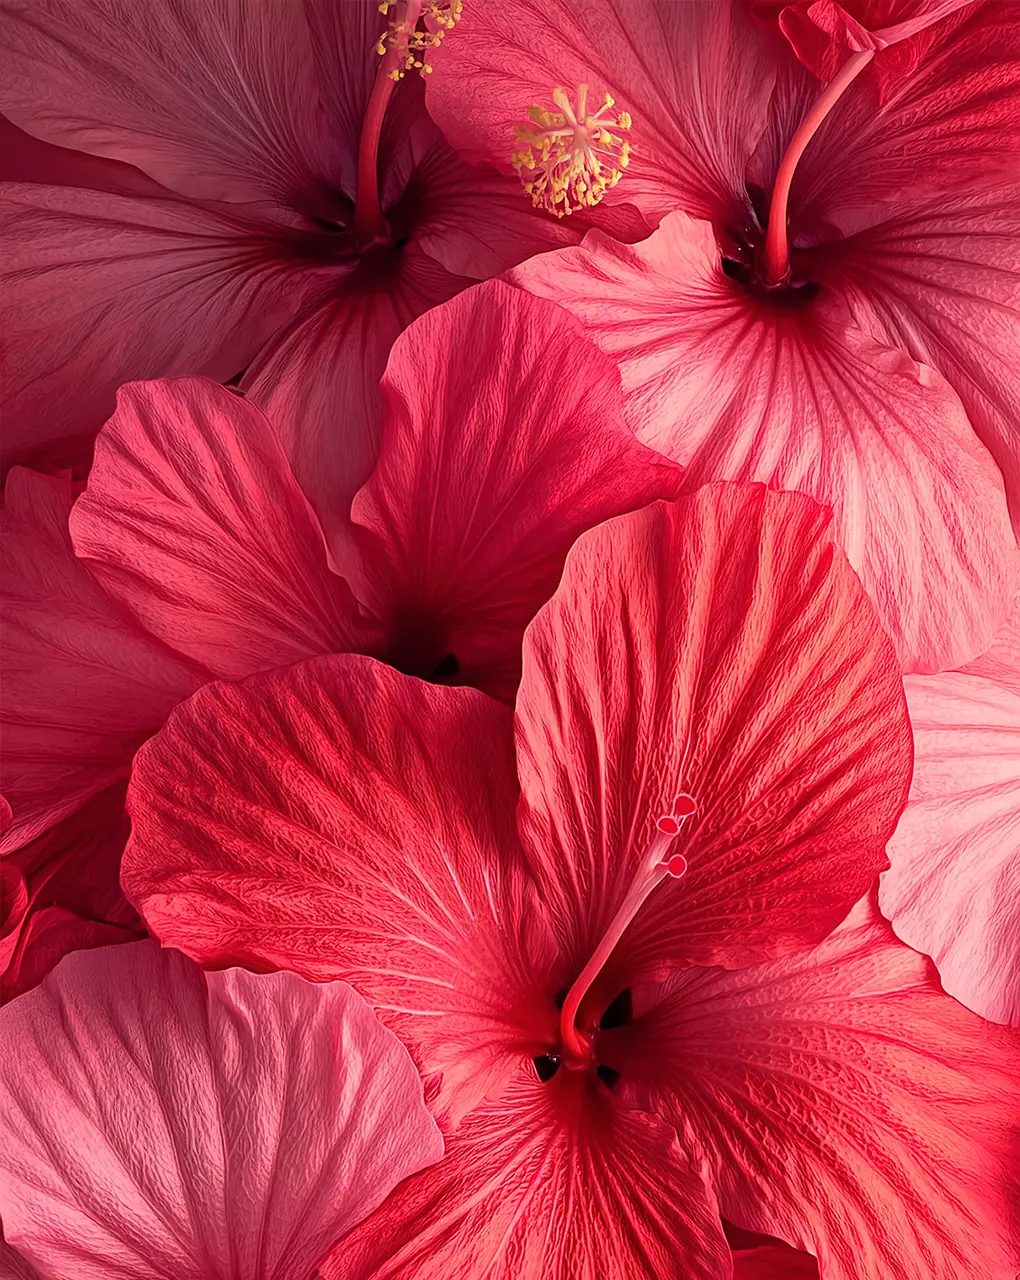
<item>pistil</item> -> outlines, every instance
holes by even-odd
[[[787,228],[789,195],[796,167],[810,141],[838,100],[874,57],[874,50],[865,50],[852,54],[838,74],[825,87],[800,124],[786,150],[778,170],[772,194],[765,242],[759,265],[759,272],[765,284],[778,285],[786,282],[791,272]]]
[[[684,793],[677,797],[671,813],[660,816],[656,822],[656,833],[628,892],[590,958],[568,992],[561,1011],[560,1030],[566,1067],[586,1067],[592,1058],[593,1037],[575,1024],[582,1000],[605,965],[620,939],[654,888],[667,877],[680,878],[687,872],[687,861],[681,853],[669,854],[670,848],[683,827],[684,822],[696,812],[696,804],[692,797]]]

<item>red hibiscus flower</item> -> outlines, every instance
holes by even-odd
[[[509,710],[478,692],[419,683],[364,657],[329,657],[198,693],[138,755],[129,802],[134,827],[122,874],[127,891],[157,935],[207,964],[290,968],[314,980],[349,979],[412,1048],[447,1136],[447,1158],[406,1183],[339,1248],[328,1276],[563,1276],[617,1280],[672,1274],[729,1278],[733,1264],[719,1217],[808,1246],[836,1280],[953,1280],[978,1258],[994,1271],[1005,1260],[1012,1039],[939,993],[928,962],[900,944],[866,903],[812,951],[871,882],[905,796],[911,749],[895,658],[856,579],[826,534],[827,514],[806,498],[753,486],[715,486],[610,522],[582,537],[569,556],[560,588],[527,631],[515,730]]]
[[[459,4],[398,0],[384,17],[373,0],[238,0],[113,6],[69,0],[41,7],[32,0],[4,0],[0,110],[39,138],[100,156],[91,172],[80,154],[49,147],[43,160],[11,163],[14,175],[34,179],[0,186],[0,211],[9,248],[5,262],[5,458],[80,462],[125,381],[195,373],[229,381],[247,369],[244,384],[273,413],[298,476],[314,505],[330,509],[340,489],[349,499],[371,471],[378,428],[377,386],[393,338],[419,313],[532,253],[579,237],[521,201],[516,181],[458,159],[429,118],[416,68],[396,82],[407,58],[428,61],[433,34],[444,32]]]
[[[738,0],[689,6],[638,0],[548,5],[512,0],[491,21],[468,11],[454,42],[442,49],[428,94],[431,108],[454,142],[507,163],[533,103],[547,104],[552,86],[586,85],[589,102],[609,95],[628,119],[628,165],[604,200],[631,199],[660,230],[634,250],[594,231],[581,246],[539,258],[514,272],[517,283],[567,304],[621,366],[632,419],[642,438],[686,464],[690,487],[714,478],[758,479],[808,493],[833,507],[836,533],[870,592],[908,670],[929,671],[964,664],[987,646],[1003,620],[1013,588],[1013,545],[1003,487],[1020,515],[1018,240],[1016,137],[1020,120],[1020,23],[1013,5],[980,4],[946,15],[886,50],[854,52],[824,87],[796,58],[778,32],[757,26]],[[926,51],[911,74],[892,75],[887,59],[922,38]],[[548,123],[545,136],[567,132]]]
[[[37,1267],[41,1280],[91,1280],[118,1275],[138,1280],[305,1280],[336,1238],[375,1210],[397,1182],[440,1158],[443,1142],[422,1098],[421,1081],[406,1052],[351,989],[343,983],[312,985],[290,974],[256,975],[239,971],[205,974],[184,957],[148,942],[69,956],[39,988],[3,1010],[0,1020],[0,1114],[5,1138],[0,1153],[0,1205],[6,1242],[18,1251],[9,1263]]]
[[[122,926],[126,920],[98,911],[98,883],[115,888],[124,784],[136,748],[161,726],[172,707],[210,678],[237,678],[327,652],[371,653],[418,677],[474,684],[511,701],[517,686],[523,630],[557,584],[567,552],[579,533],[606,518],[678,492],[681,470],[636,440],[623,420],[618,372],[562,309],[493,280],[420,317],[395,343],[383,384],[385,407],[379,465],[351,506],[338,495],[329,527],[342,531],[324,536],[267,417],[239,396],[200,378],[136,385],[121,391],[117,410],[100,435],[88,486],[71,509],[71,484],[16,469],[8,481],[4,521],[4,786],[14,817],[0,847],[7,854],[60,827],[18,858],[42,875],[41,852],[63,867],[59,886],[31,901]],[[5,981],[10,992],[39,979],[39,968],[19,949]],[[86,832],[74,815],[100,792]],[[22,914],[6,930],[29,938]]]

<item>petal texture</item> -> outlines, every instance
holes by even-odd
[[[70,956],[41,988],[6,1008],[0,1018],[0,1104],[6,1137],[0,1160],[0,1203],[7,1239],[46,1275],[78,1280],[303,1280],[336,1238],[374,1210],[398,1181],[440,1157],[442,1140],[424,1105],[420,1081],[406,1052],[346,984],[312,985],[290,974],[255,975],[236,970],[206,975],[182,955],[146,942]]]
[[[1011,558],[1013,543],[998,468],[976,439],[957,396],[938,374],[888,347],[879,347],[820,298],[782,307],[725,275],[712,229],[676,213],[641,247],[620,246],[593,232],[581,248],[543,257],[517,270],[515,280],[575,312],[594,341],[620,362],[628,410],[641,438],[686,465],[688,487],[713,479],[758,480],[807,493],[832,508],[835,534],[875,602],[907,670],[931,671],[961,664],[986,648],[1005,616],[1012,590]]]
[[[896,661],[865,594],[827,533],[828,513],[801,495],[775,493],[762,486],[720,484],[605,524],[583,536],[569,555],[561,587],[528,630],[517,714],[522,833],[547,902],[562,913],[562,930],[586,962],[650,851],[658,816],[671,813],[678,793],[693,795],[698,809],[671,849],[687,858],[687,874],[654,890],[612,962],[627,970],[677,961],[735,966],[825,936],[885,865],[884,847],[905,801],[910,772],[910,733]]]
[[[323,536],[266,417],[233,392],[200,378],[134,384],[119,391],[117,410],[97,439],[95,464],[70,521],[76,551],[103,584],[150,631],[218,676],[235,678],[324,652],[366,647],[371,637],[345,582],[329,569]]]
[[[670,979],[671,994],[628,1028],[609,1033],[621,1046],[615,1064],[637,1100],[677,1125],[681,1145],[699,1144],[714,1154],[722,1214],[745,1226],[799,1242],[818,1255],[820,1273],[830,1280],[956,1280],[961,1276],[1009,1277],[1015,1269],[1018,1043],[1015,1035],[978,1019],[940,991],[930,963],[898,942],[870,904],[863,903],[823,944],[788,960],[737,973],[690,969]]]

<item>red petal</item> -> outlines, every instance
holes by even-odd
[[[1012,585],[1012,538],[998,471],[975,437],[957,396],[940,376],[890,348],[877,346],[823,299],[778,307],[723,274],[712,228],[675,213],[644,245],[626,248],[593,233],[580,248],[538,258],[513,273],[524,286],[563,304],[582,319],[587,333],[620,363],[629,414],[642,439],[688,466],[687,487],[713,479],[758,480],[807,493],[833,509],[835,534],[875,602],[907,670],[933,670],[965,662],[988,645],[1007,611]]]
[[[368,648],[372,639],[345,582],[329,569],[323,536],[266,417],[237,395],[201,378],[136,384],[119,390],[117,410],[97,439],[95,465],[70,521],[75,548],[113,597],[121,601],[149,631],[218,675],[234,678],[324,652]]]
[[[819,1280],[817,1259],[810,1254],[789,1248],[768,1246],[736,1251],[733,1255],[733,1280]]]
[[[5,1137],[0,1159],[5,1237],[48,1276],[80,1280],[118,1274],[142,1280],[206,1280],[211,1276],[271,1276],[279,1280],[304,1280],[333,1241],[376,1208],[400,1180],[440,1157],[443,1142],[423,1102],[420,1079],[405,1051],[346,984],[311,985],[289,974],[258,976],[236,970],[206,975],[183,957],[149,942],[70,956],[43,986],[7,1007],[0,1023],[0,1109]]]
[[[447,1140],[447,1155],[439,1164],[402,1184],[383,1207],[340,1243],[323,1269],[324,1280],[503,1280],[619,1280],[676,1275],[677,1259],[682,1259],[684,1280],[729,1280],[730,1252],[699,1172],[679,1146],[671,1129],[653,1117],[621,1108],[597,1085],[570,1078],[562,1070],[547,1084],[538,1083],[528,1063],[499,1105],[474,1112]]]
[[[575,321],[561,309],[493,280],[418,319],[395,344],[383,383],[387,409],[379,464],[352,507],[364,567],[353,583],[358,594],[389,626],[389,659],[404,670],[427,677],[447,653],[456,656],[461,681],[511,699],[517,685],[523,630],[558,582],[566,554],[579,533],[609,517],[679,491],[681,471],[638,442],[623,421],[618,373],[612,363],[581,335]]]
[[[5,792],[15,815],[0,848],[18,848],[113,782],[125,777],[135,748],[160,726],[173,706],[200,685],[204,675],[128,618],[72,551],[67,525],[72,498],[71,483],[16,469],[8,478],[3,512],[4,588],[3,661],[3,759]]]
[[[677,1126],[682,1146],[702,1144],[716,1155],[716,1179],[723,1216],[751,1229],[769,1232],[815,1251],[825,1280],[959,1280],[963,1276],[1008,1276],[1016,1266],[1009,1244],[1016,1179],[1016,1099],[1019,1082],[1017,1036],[982,1021],[942,994],[928,962],[896,941],[874,909],[864,903],[817,949],[749,971],[689,970],[670,979],[668,996],[628,1027],[604,1034],[603,1055],[619,1069],[632,1098]]]
[[[884,847],[905,800],[910,772],[910,732],[895,657],[859,584],[826,534],[827,512],[801,495],[775,493],[760,486],[712,485],[694,495],[607,523],[581,538],[567,561],[562,585],[528,630],[517,714],[522,833],[541,881],[543,900],[559,911],[576,961],[585,962],[649,852],[656,820],[682,791],[694,797],[698,809],[671,850],[688,858],[688,874],[655,890],[624,942],[625,969],[671,961],[741,965],[795,944],[819,940],[837,923],[885,865]]]

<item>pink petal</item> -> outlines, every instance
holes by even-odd
[[[915,738],[915,768],[909,802],[889,845],[890,870],[881,878],[879,904],[900,938],[934,959],[946,991],[986,1018],[1020,1027],[1020,883],[1016,874],[1020,858],[1020,648],[1015,629],[1005,643],[1004,680],[991,662],[937,676],[909,677],[905,684]]]
[[[0,108],[23,128],[47,140],[133,164],[168,187],[200,198],[245,201],[280,197],[282,191],[327,171],[328,144],[319,113],[310,38],[301,6],[288,0],[269,0],[254,7],[239,0],[226,0],[212,7],[201,0],[153,0],[144,6],[86,4],[56,0],[43,10],[32,0],[9,0],[2,38],[5,73],[0,85]]]
[[[47,143],[26,133],[0,115],[0,182],[9,182],[81,187],[127,195],[166,197],[166,190],[132,166]]]
[[[401,1179],[441,1157],[442,1140],[423,1102],[420,1080],[406,1052],[346,984],[312,985],[290,974],[255,975],[236,970],[206,975],[181,955],[144,943],[69,956],[41,988],[8,1007],[0,1018],[0,1104],[6,1139],[0,1158],[0,1207],[8,1241],[45,1272],[65,1280],[95,1280],[98,1275],[130,1275],[133,1280],[303,1280],[334,1240],[374,1210]]]
[[[827,287],[846,299],[858,324],[878,340],[902,347],[915,359],[939,368],[959,395],[974,429],[1001,471],[1016,531],[1020,530],[1020,398],[1015,374],[1020,356],[1020,265],[1015,248],[1020,237],[1020,212],[1013,190],[917,205],[893,207],[882,221],[833,249],[812,256],[812,268]]]
[[[426,1072],[449,1071],[448,1084],[464,1075],[484,1093],[486,1073],[509,1040],[550,1038],[557,1017],[552,999],[534,1014],[534,971],[542,965],[541,915],[528,900],[529,927],[517,938],[525,892],[517,866],[514,810],[517,798],[510,711],[474,690],[441,688],[410,678],[367,658],[340,655],[302,663],[236,685],[214,684],[202,689],[137,756],[129,802],[133,825],[121,875],[125,890],[157,936],[205,963],[289,968],[317,981],[345,976],[418,1051]]]
[[[70,187],[7,183],[0,185],[0,224],[5,240],[5,341],[2,360],[5,383],[4,459],[30,460],[57,447],[78,449],[75,459],[113,409],[116,386],[132,379],[187,373],[226,379],[236,375],[299,304],[304,278],[276,269],[266,227],[227,213],[216,213],[170,197],[142,198]]]
[[[38,1273],[21,1255],[11,1248],[0,1239],[0,1280],[42,1280]]]
[[[552,5],[535,0],[508,0],[494,13],[466,8],[455,34],[437,53],[427,92],[429,109],[456,148],[484,155],[509,173],[510,156],[517,148],[516,131],[533,105],[552,109],[552,90],[561,85],[572,95],[585,82],[596,106],[607,91],[616,99],[616,108],[633,116],[631,164],[606,200],[633,202],[653,225],[677,205],[706,217],[729,213],[735,197],[744,198],[744,167],[760,132],[774,78],[773,56],[754,30],[744,5],[737,0],[678,5],[667,0],[599,0],[595,5],[572,0]]]
[[[712,1199],[706,1192],[697,1164],[680,1148],[671,1129],[656,1118],[619,1107],[607,1093],[585,1092],[585,1084],[562,1071],[549,1083],[539,1084],[528,1064],[498,1105],[475,1112],[448,1138],[445,1160],[402,1184],[379,1211],[339,1244],[322,1270],[324,1279],[431,1280],[619,1280],[675,1275],[681,1258],[685,1280],[729,1280],[730,1256]]]
[[[978,1019],[940,992],[929,962],[899,943],[866,902],[820,946],[784,961],[737,973],[690,969],[671,978],[668,996],[628,1027],[603,1035],[618,1040],[621,1081],[631,1080],[629,1097],[677,1126],[682,1148],[703,1144],[716,1154],[716,1182],[723,1214],[741,1225],[778,1235],[815,1251],[825,1280],[959,1280],[964,1276],[1010,1276],[1016,1265],[1010,1249],[1016,1154],[1017,1037]]]
[[[324,652],[362,648],[370,637],[345,582],[329,569],[323,536],[266,417],[236,394],[201,378],[134,384],[119,390],[117,410],[97,438],[95,465],[70,521],[75,550],[111,594],[133,613],[146,629],[217,675],[234,678]]]
[[[678,793],[693,796],[698,810],[671,850],[687,857],[688,873],[655,889],[613,961],[627,971],[668,961],[740,965],[825,936],[885,865],[884,847],[905,801],[910,771],[910,731],[894,656],[855,577],[827,536],[827,512],[801,495],[774,493],[761,486],[713,485],[685,498],[610,522],[582,537],[568,558],[561,586],[527,632],[517,713],[522,835],[542,885],[541,898],[562,915],[561,930],[584,964],[649,854],[658,816],[671,813]]]
[[[579,533],[609,517],[678,492],[682,472],[636,441],[623,420],[618,374],[613,364],[582,336],[576,322],[559,308],[493,280],[420,317],[395,344],[382,385],[387,405],[379,464],[351,509],[364,568],[352,581],[358,595],[388,625],[389,660],[407,672],[428,677],[446,655],[455,657],[460,680],[512,700],[519,675],[521,637],[529,621],[555,588],[567,552]]]
[[[8,477],[3,513],[4,583],[3,669],[3,759],[5,792],[15,816],[0,845],[5,850],[20,847],[114,781],[125,778],[136,747],[160,726],[171,708],[200,685],[204,674],[138,626],[107,594],[72,550],[67,525],[72,499],[71,482],[40,476],[19,468]]]
[[[964,662],[987,646],[1006,613],[1012,583],[1010,556],[1014,543],[997,468],[976,439],[958,398],[938,373],[868,339],[822,297],[783,308],[724,275],[712,228],[675,213],[644,245],[626,248],[592,232],[581,248],[542,257],[516,270],[513,277],[527,288],[561,303],[581,319],[588,334],[620,363],[629,413],[642,439],[687,466],[687,487],[713,479],[758,480],[804,492],[832,507],[835,534],[870,594],[907,670],[933,670]]]

